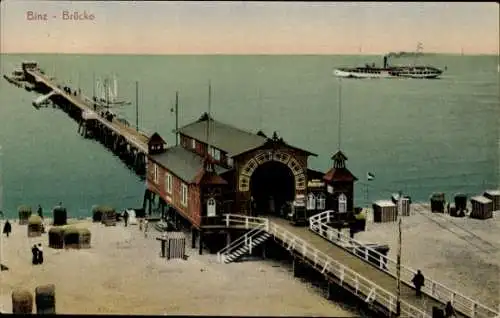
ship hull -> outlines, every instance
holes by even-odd
[[[434,79],[438,78],[442,74],[437,72],[433,73],[421,74],[408,72],[388,71],[368,72],[344,70],[340,69],[336,69],[332,72],[334,76],[342,78],[365,79],[393,78],[401,78],[424,79]]]

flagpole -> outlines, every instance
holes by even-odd
[[[342,149],[341,148],[341,113],[342,109],[341,104],[342,100],[342,85],[341,78],[339,78],[339,82],[338,101],[338,112],[339,110],[338,117],[338,150]]]
[[[397,217],[398,215],[398,243],[397,266],[397,291],[396,316],[400,318],[401,312],[401,263],[402,241],[402,191],[399,191],[398,196]]]

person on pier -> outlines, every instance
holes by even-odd
[[[12,227],[9,221],[7,220],[5,224],[4,225],[3,232],[8,238],[12,230]]]
[[[445,308],[445,317],[448,318],[455,317],[457,316],[455,311],[452,305],[451,301],[448,301]]]
[[[412,281],[415,287],[416,291],[416,296],[420,297],[421,295],[421,289],[424,285],[425,281],[425,277],[424,276],[419,269],[417,272],[413,278]]]

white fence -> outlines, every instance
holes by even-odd
[[[334,218],[334,211],[329,210],[316,215],[309,219],[309,226],[310,230],[318,234],[324,238],[350,252],[364,260],[368,261],[378,256],[379,269],[388,273],[396,278],[396,272],[397,262],[373,249],[351,238],[338,230],[327,225],[330,220]],[[422,287],[422,292],[434,298],[444,304],[449,301],[451,301],[455,309],[463,314],[473,318],[490,318],[498,316],[498,312],[479,303],[459,293],[444,285],[429,278],[426,278],[426,284]],[[417,270],[405,266],[401,263],[401,281],[413,286],[411,281]]]
[[[233,215],[229,214],[225,216],[227,226],[236,225],[244,225],[247,229],[258,227],[258,231],[264,229],[269,233],[280,240],[289,250],[294,250],[311,262],[312,265],[324,274],[330,274],[338,278],[341,285],[349,285],[351,290],[359,297],[363,299],[367,302],[375,302],[392,312],[396,312],[396,296],[376,284],[335,260],[326,254],[317,249],[302,239],[281,226],[274,223],[265,218],[248,217],[239,215]],[[430,315],[415,307],[401,300],[401,317],[431,318]]]

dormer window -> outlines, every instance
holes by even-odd
[[[196,140],[194,139],[190,140],[192,141],[191,144],[192,149],[196,149]]]

